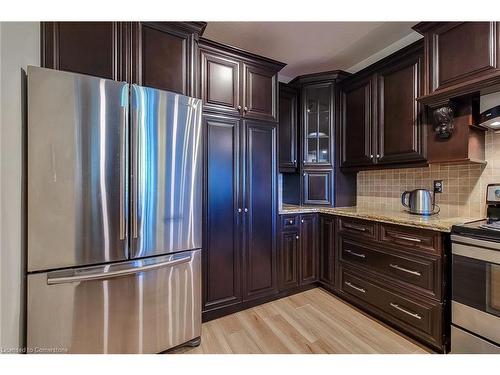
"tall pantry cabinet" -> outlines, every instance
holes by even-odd
[[[278,88],[277,74],[284,64],[258,56],[205,39],[199,39],[199,71],[200,93],[204,110],[205,200],[204,223],[203,318],[207,320],[241,309],[255,302],[278,293],[276,228],[277,204],[277,109]]]

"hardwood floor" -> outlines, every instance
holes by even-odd
[[[322,289],[317,288],[262,305],[208,322],[203,324],[201,346],[194,348],[180,348],[169,353],[176,354],[182,353],[197,354],[241,354],[262,353],[267,354],[290,353],[419,353],[429,353],[429,351],[406,339],[385,326],[368,317]]]

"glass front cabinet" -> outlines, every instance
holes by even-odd
[[[328,82],[326,83],[320,83],[304,85],[302,90],[303,100],[303,166],[332,166],[332,155],[333,105],[333,83]]]

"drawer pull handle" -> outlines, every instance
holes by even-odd
[[[353,229],[353,230],[365,232],[367,230],[366,228],[353,225],[349,224],[344,224],[345,229],[346,228]]]
[[[360,287],[356,286],[353,284],[349,282],[345,282],[345,286],[346,285],[354,289],[363,293],[366,293],[366,290]]]
[[[392,268],[405,272],[411,274],[418,276],[421,276],[421,273],[417,271],[411,270],[400,266],[396,264],[390,264],[389,266]]]
[[[361,258],[366,258],[366,255],[364,254],[357,253],[350,250],[345,250],[345,252],[351,255]]]
[[[418,243],[422,243],[422,240],[417,238],[415,238],[399,235],[394,235],[394,237],[399,239],[409,241]]]
[[[401,307],[397,304],[391,302],[390,305],[392,307],[400,311],[417,319],[421,320],[422,318],[420,315],[407,310]]]

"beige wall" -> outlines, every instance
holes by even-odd
[[[432,190],[433,180],[444,179],[444,193],[436,195],[436,202],[440,205],[442,216],[454,217],[458,216],[470,218],[480,218],[485,216],[485,190],[488,183],[500,182],[500,135],[490,132],[486,134],[486,158],[488,162],[486,166],[477,164],[449,165],[434,165],[424,168],[401,169],[377,171],[365,171],[358,173],[358,188],[357,205],[372,208],[386,208],[398,210],[402,209],[400,196],[403,191],[419,188],[427,188]]]
[[[21,108],[21,69],[26,69],[27,65],[40,65],[39,22],[0,22],[0,203],[0,348],[16,348],[23,343],[23,326],[22,305],[24,297],[22,291],[24,287],[23,280],[22,218],[22,166],[23,160],[22,143],[23,127]]]

